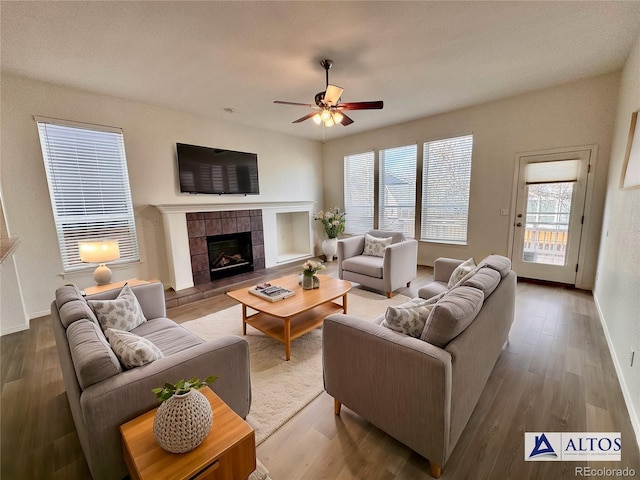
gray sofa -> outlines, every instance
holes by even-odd
[[[430,461],[431,474],[437,478],[459,439],[474,409],[507,338],[514,318],[516,286],[516,274],[511,269],[510,261],[504,257],[490,256],[479,268],[462,280],[462,284],[449,290],[445,281],[462,261],[450,259],[436,262],[434,276],[440,283],[422,288],[421,294],[431,296],[431,292],[446,294],[435,303],[441,310],[448,304],[459,310],[451,298],[462,293],[484,298],[481,305],[466,327],[445,345],[438,346],[418,338],[403,334],[381,325],[385,319],[384,313],[374,321],[359,319],[348,315],[336,314],[325,319],[323,329],[323,361],[325,390],[335,399],[335,413],[339,414],[343,404]],[[498,283],[484,292],[486,279],[493,276]]]
[[[413,239],[406,239],[404,233],[381,230],[371,230],[367,234],[377,238],[391,238],[391,244],[385,249],[382,257],[363,254],[365,247],[365,235],[349,237],[339,240],[337,248],[338,266],[338,274],[340,279],[356,282],[366,287],[383,292],[390,298],[395,290],[401,287],[408,286],[415,279],[417,271],[417,241]]]
[[[56,291],[56,299],[51,306],[54,333],[68,399],[80,441],[88,464],[95,480],[124,478],[128,473],[123,458],[119,426],[158,405],[156,398],[151,389],[170,382],[197,377],[202,379],[216,374],[219,378],[211,387],[243,419],[248,415],[251,402],[248,343],[238,336],[227,336],[207,343],[166,317],[164,291],[161,282],[131,287],[147,321],[130,331],[149,340],[158,347],[164,356],[146,365],[125,370],[110,347],[88,303],[75,286],[64,286]],[[120,288],[88,297],[95,300],[111,300],[118,296]]]

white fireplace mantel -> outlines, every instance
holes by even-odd
[[[189,288],[194,286],[191,262],[186,214],[198,212],[209,212],[239,210],[262,210],[265,256],[265,264],[267,268],[301,258],[313,256],[314,251],[312,225],[313,208],[316,202],[310,201],[294,201],[290,202],[213,203],[164,204],[154,205],[162,214],[169,268],[170,284],[176,291]],[[291,226],[282,221],[282,214],[294,214],[300,212],[306,212],[308,220],[305,231],[301,237],[302,241],[284,238],[284,235],[291,234]],[[282,251],[282,244],[290,245],[295,244],[297,251],[295,255],[288,255]],[[296,228],[305,230],[305,226],[300,227],[299,220]]]

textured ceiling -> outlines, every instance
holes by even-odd
[[[640,2],[159,2],[1,2],[0,56],[3,71],[50,82],[203,115],[231,122],[313,139],[322,139],[322,128],[309,121],[297,125],[290,122],[310,111],[303,107],[273,105],[273,100],[313,103],[314,95],[324,89],[324,72],[318,63],[323,57],[334,60],[329,81],[344,88],[343,101],[385,100],[384,110],[350,112],[355,124],[325,129],[328,139],[364,131],[620,69],[640,31]]]

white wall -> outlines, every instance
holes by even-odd
[[[176,111],[3,74],[1,89],[1,178],[6,221],[13,235],[21,238],[20,248],[16,251],[15,258],[25,303],[25,310],[30,318],[46,314],[56,288],[66,283],[74,283],[83,288],[93,284],[91,269],[83,274],[61,276],[62,268],[45,174],[34,115],[119,127],[123,128],[142,262],[127,268],[112,268],[114,281],[135,277],[168,280],[165,242],[160,212],[150,205],[188,203],[228,203],[289,201],[293,200],[322,202],[322,145],[317,142],[245,127]],[[257,196],[212,196],[179,194],[174,146],[177,142],[254,152],[258,154],[261,195]]]
[[[640,36],[623,70],[611,154],[597,278],[594,293],[612,352],[638,442],[640,442],[640,249],[640,188],[622,190],[620,186],[632,112],[640,110]],[[632,368],[629,360],[631,349],[636,352]]]
[[[419,142],[473,133],[474,137],[468,239],[468,246],[419,243],[419,264],[433,265],[435,258],[442,256],[480,259],[490,253],[507,254],[510,242],[509,227],[512,220],[510,216],[500,216],[500,209],[512,209],[512,185],[516,153],[593,144],[599,144],[597,167],[589,179],[594,182],[594,194],[592,200],[592,218],[586,219],[586,262],[581,268],[583,281],[580,288],[592,289],[595,273],[609,154],[619,79],[619,74],[610,74],[525,94],[485,104],[327,142],[324,150],[325,174],[325,204],[330,205],[343,205],[343,159],[344,155]],[[414,100],[429,102],[429,92],[425,92],[424,97]],[[367,115],[385,115],[381,112],[366,112]],[[474,88],[471,78],[468,88]]]

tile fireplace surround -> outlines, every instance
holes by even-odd
[[[314,202],[308,201],[295,202],[227,203],[215,204],[175,204],[155,205],[162,215],[170,278],[168,285],[178,292],[209,281],[204,270],[203,261],[202,241],[209,235],[251,231],[254,259],[254,270],[272,267],[281,264],[313,256],[314,252],[312,221]],[[292,245],[295,245],[295,253],[288,252]],[[289,217],[296,219],[288,223]],[[290,223],[296,224],[293,228]]]

